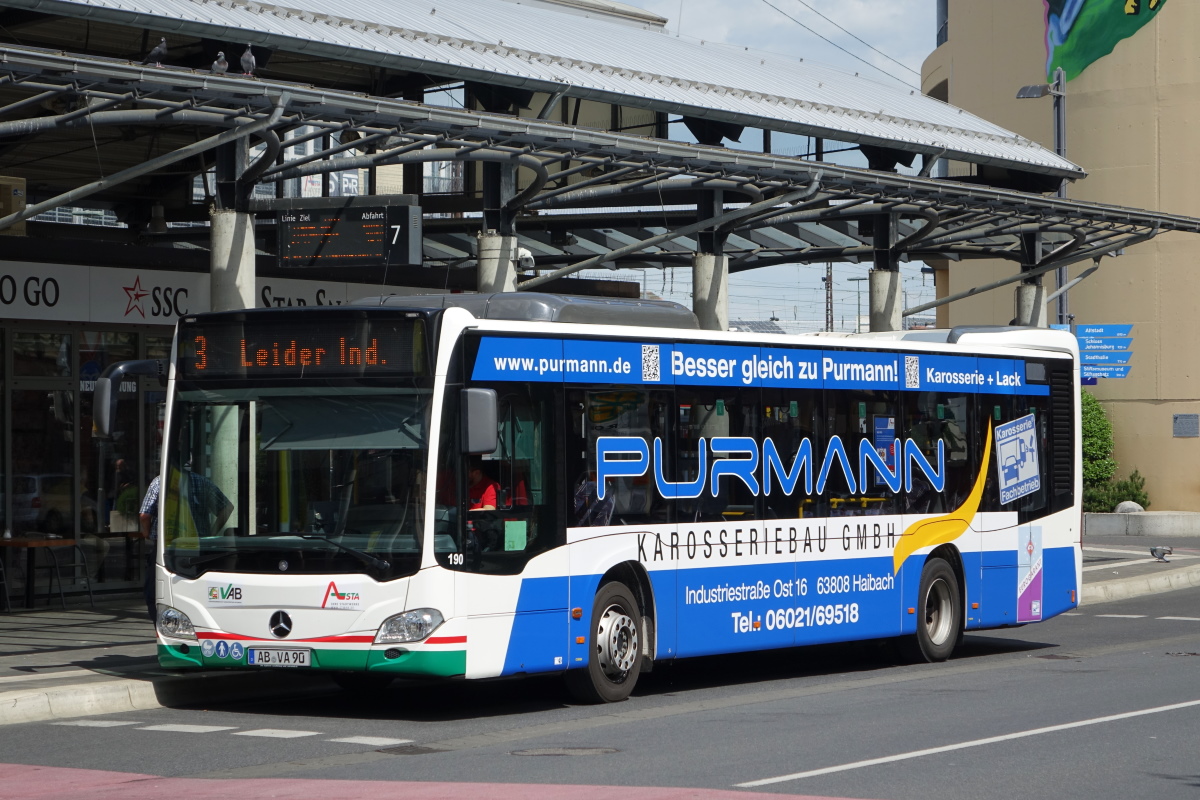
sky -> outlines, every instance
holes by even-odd
[[[920,65],[935,47],[935,0],[621,0],[668,19],[668,32],[685,38],[724,43],[814,61],[884,83],[918,87]],[[767,268],[734,274],[730,278],[730,319],[766,320],[774,316],[785,329],[793,332],[823,329],[825,318],[825,294],[821,280],[826,270],[824,263]],[[867,306],[865,283],[847,280],[867,276],[868,264],[834,264],[834,330],[855,330],[860,303],[865,315]],[[647,291],[690,306],[690,268],[637,272],[625,270],[588,272],[590,277],[642,280]],[[933,299],[933,277],[919,273],[920,263],[902,265],[907,307]]]

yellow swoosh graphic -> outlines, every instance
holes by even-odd
[[[980,471],[972,490],[961,506],[948,514],[916,522],[905,530],[894,552],[894,573],[898,574],[899,570],[908,556],[922,548],[951,542],[967,530],[980,505],[985,484],[992,440],[992,424],[990,419]]]

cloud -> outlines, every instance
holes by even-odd
[[[935,5],[927,0],[803,0],[768,0],[777,10],[761,0],[667,0],[623,0],[629,4],[669,18],[668,30],[688,38],[727,43],[809,60],[882,81],[888,81],[883,72],[913,86],[920,84],[918,75],[903,69],[838,29],[805,5],[812,7],[853,34],[916,72],[935,45]],[[834,44],[830,44],[784,15],[783,11]]]

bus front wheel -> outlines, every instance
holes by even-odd
[[[911,643],[911,658],[915,661],[938,662],[948,660],[960,638],[963,626],[962,616],[963,612],[959,586],[954,571],[946,561],[940,558],[932,558],[926,561],[922,574],[916,608],[917,620],[917,632]]]
[[[618,582],[609,582],[602,586],[596,596],[593,607],[588,663],[586,667],[566,672],[567,688],[576,699],[588,703],[604,703],[624,700],[631,694],[641,670],[642,656],[642,618],[633,594],[625,585]]]

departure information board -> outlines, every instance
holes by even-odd
[[[421,217],[419,208],[414,206],[387,206],[383,207],[313,208],[280,209],[277,213],[279,266],[298,268],[325,267],[367,267],[420,264]]]

